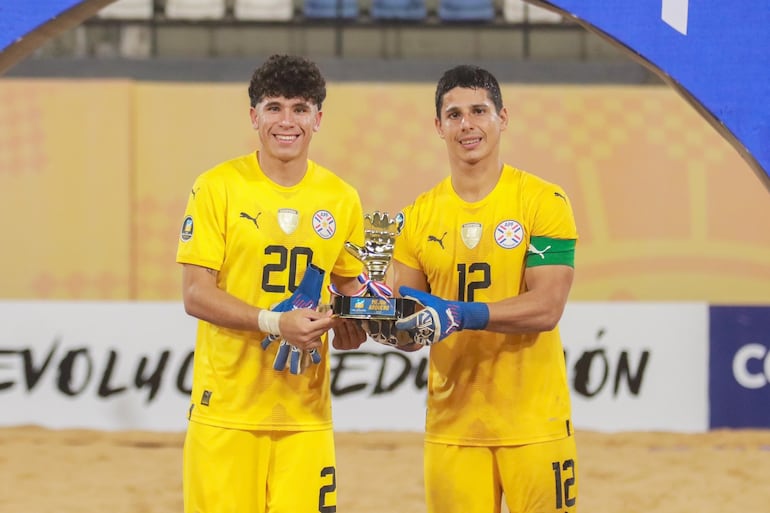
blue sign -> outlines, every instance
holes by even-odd
[[[710,310],[709,393],[710,411],[710,428],[770,428],[770,307],[752,307],[712,306]]]
[[[558,11],[576,20],[591,30],[610,37],[654,69],[697,108],[743,156],[770,191],[770,67],[767,63],[770,46],[770,7],[767,0],[726,1],[722,0],[578,0],[526,0],[531,3]]]
[[[46,23],[53,20],[75,6],[83,2],[79,0],[29,0],[17,1],[7,0],[0,3],[0,51],[4,51],[13,44],[19,41]]]

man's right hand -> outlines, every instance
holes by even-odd
[[[321,336],[334,327],[335,321],[332,317],[332,311],[320,312],[306,308],[301,308],[284,312],[280,316],[279,323],[281,335],[280,337],[299,349],[305,350],[318,349],[322,346]]]

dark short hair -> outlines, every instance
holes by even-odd
[[[502,95],[499,84],[493,74],[486,70],[476,66],[470,65],[460,65],[446,71],[442,76],[438,82],[435,95],[436,116],[440,119],[444,95],[449,91],[457,87],[473,89],[483,89],[487,91],[488,96],[493,103],[498,113],[503,107]]]
[[[254,107],[266,97],[282,96],[286,98],[300,98],[314,103],[320,110],[327,94],[325,80],[317,65],[309,59],[300,56],[282,55],[275,54],[271,56],[260,66],[253,73],[248,90],[251,106]]]

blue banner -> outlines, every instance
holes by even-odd
[[[770,4],[765,0],[612,0],[527,0],[531,3],[562,12],[592,30],[603,34],[618,42],[655,69],[686,97],[736,148],[753,167],[764,184],[770,190],[770,67],[767,63],[770,50]]]
[[[25,0],[21,1],[5,0],[0,5],[0,51],[5,50],[16,42],[27,36],[46,23],[54,19],[82,2],[82,0]]]
[[[710,428],[770,428],[770,307],[722,306],[712,306],[710,310],[709,393],[710,411]]]

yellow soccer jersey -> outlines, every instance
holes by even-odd
[[[525,266],[548,264],[572,265],[577,232],[570,204],[562,189],[535,176],[506,165],[494,190],[480,202],[468,203],[457,197],[449,177],[418,198],[414,204],[404,209],[405,226],[395,245],[394,258],[407,266],[420,270],[425,274],[432,293],[447,299],[466,301],[493,302],[520,294],[526,288],[523,278]],[[469,445],[515,445],[560,438],[569,434],[571,410],[562,345],[557,328],[549,332],[513,335],[481,331],[461,331],[430,347],[426,439],[433,442]]]
[[[363,214],[358,193],[349,185],[325,168],[309,160],[306,176],[294,187],[282,187],[267,178],[259,166],[256,153],[222,163],[199,176],[192,187],[178,244],[177,261],[218,270],[218,287],[246,302],[267,309],[288,297],[298,284],[310,262],[326,270],[320,302],[329,303],[328,286],[330,273],[351,277],[362,272],[362,264],[344,249],[345,241],[363,243]],[[194,361],[191,419],[218,426],[255,430],[324,430],[331,426],[331,414],[328,357],[328,343],[324,343],[321,365],[312,365],[302,376],[273,370],[278,341],[263,351],[260,344],[265,334],[226,329],[199,320]]]

